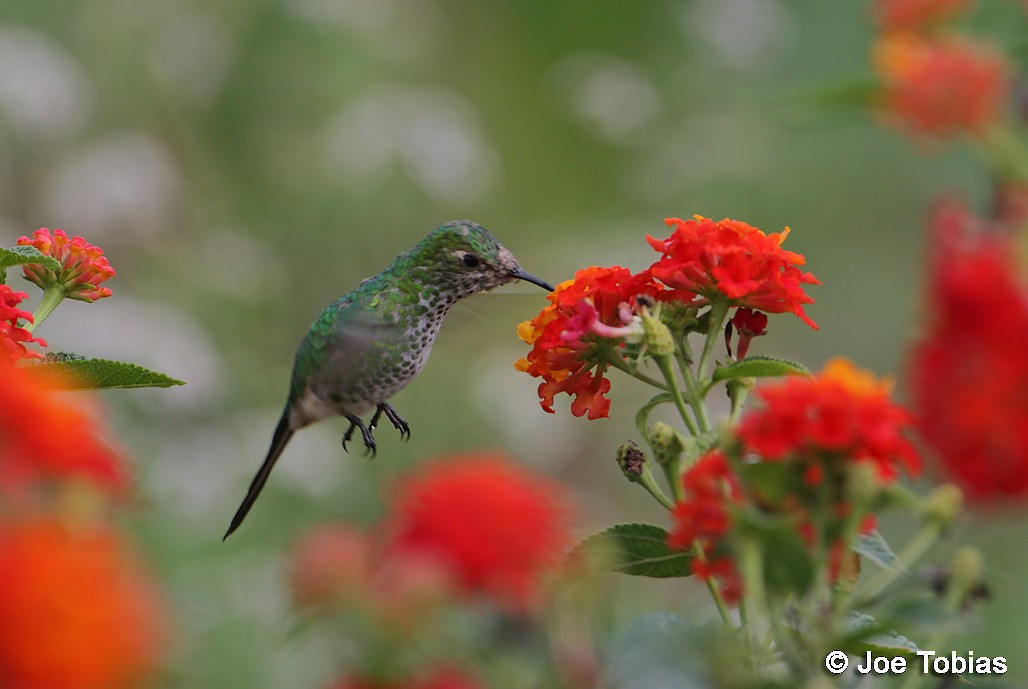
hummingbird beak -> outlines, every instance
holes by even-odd
[[[526,281],[541,287],[550,292],[554,292],[554,287],[547,282],[537,277],[526,272],[519,267],[519,268],[510,271],[510,275],[515,278]]]

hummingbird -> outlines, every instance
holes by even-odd
[[[373,432],[383,414],[404,439],[410,437],[410,426],[386,400],[410,383],[424,367],[446,312],[462,298],[520,279],[552,292],[555,287],[523,270],[513,255],[487,229],[465,219],[441,225],[406,252],[399,254],[383,271],[364,280],[358,287],[326,307],[312,324],[296,352],[287,400],[265,459],[234,516],[223,540],[239,528],[265,485],[276,461],[295,432],[317,421],[342,415],[350,424],[341,441],[344,451],[357,430],[368,453],[375,454],[376,444]],[[373,409],[374,414],[366,425],[361,417]]]

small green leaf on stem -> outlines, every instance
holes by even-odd
[[[753,356],[732,363],[726,366],[718,366],[713,373],[713,381],[751,377],[773,377],[789,375],[810,375],[809,369],[799,363],[777,358],[765,356]]]
[[[686,577],[692,574],[689,565],[691,554],[685,551],[670,549],[667,544],[668,531],[655,525],[636,523],[625,523],[616,525],[584,539],[572,551],[568,557],[572,561],[585,560],[597,568],[632,575],[656,578]]]
[[[0,284],[5,284],[6,269],[13,266],[25,264],[42,264],[46,269],[61,270],[61,263],[52,257],[44,255],[36,248],[32,246],[17,246],[10,248],[0,248]]]
[[[883,568],[893,569],[898,566],[897,556],[878,530],[874,530],[866,534],[858,534],[851,545],[851,550],[859,555]]]

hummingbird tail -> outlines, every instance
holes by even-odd
[[[289,427],[289,411],[288,407],[283,413],[275,430],[267,456],[251,483],[246,496],[236,512],[227,531],[223,537],[223,541],[237,529],[242,523],[263,489],[276,461],[293,435],[295,431]]]

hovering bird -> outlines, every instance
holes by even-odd
[[[328,306],[311,326],[296,352],[288,397],[266,457],[222,540],[239,528],[263,488],[278,457],[296,431],[322,419],[338,415],[351,422],[342,440],[344,450],[357,429],[367,450],[373,454],[377,446],[372,432],[383,414],[405,439],[410,435],[409,425],[387,401],[415,378],[425,364],[446,312],[460,299],[517,280],[525,280],[552,292],[554,286],[524,271],[512,254],[486,229],[468,220],[448,222],[434,230],[411,249],[397,256],[389,266]],[[374,413],[368,425],[360,418],[373,409]]]

